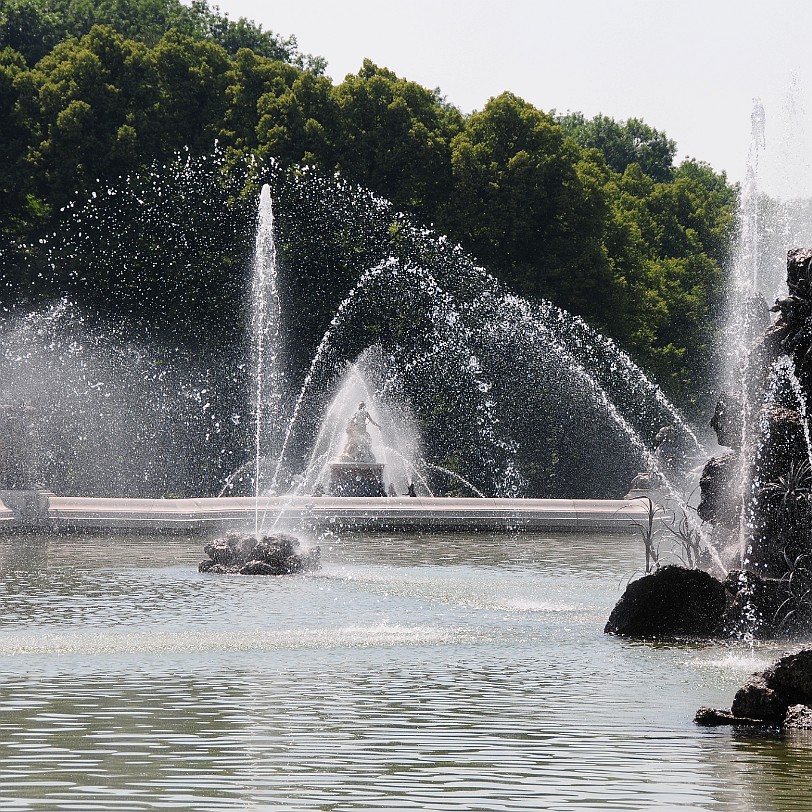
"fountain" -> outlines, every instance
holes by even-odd
[[[202,416],[213,431],[215,413],[235,435],[188,444],[199,458],[229,456],[198,489],[205,494],[233,468],[247,483],[242,496],[175,499],[148,461],[156,446],[145,435],[167,425],[174,401],[163,395],[182,378],[173,352],[162,365],[140,345],[88,340],[92,325],[43,326],[42,309],[32,318],[41,346],[34,355],[37,369],[63,370],[91,415],[119,416],[119,432],[71,421],[74,433],[118,449],[115,488],[127,494],[129,465],[150,474],[139,500],[50,497],[44,511],[51,529],[80,529],[82,537],[5,543],[3,576],[7,585],[0,643],[6,663],[8,797],[45,803],[98,802],[138,787],[145,803],[161,804],[170,783],[179,803],[315,806],[448,803],[540,808],[554,796],[594,805],[596,785],[608,787],[618,804],[706,807],[709,796],[736,809],[754,756],[743,737],[709,739],[686,724],[700,689],[715,704],[746,671],[765,666],[763,648],[657,645],[655,653],[595,636],[595,618],[606,615],[618,585],[640,564],[639,543],[605,534],[650,518],[636,500],[565,500],[566,493],[622,495],[632,474],[644,470],[658,486],[680,490],[702,443],[660,393],[615,346],[557,308],[510,296],[460,253],[427,236],[420,256],[376,257],[351,285],[311,360],[282,319],[303,238],[284,232],[287,255],[268,242],[274,228],[290,227],[286,205],[274,212],[263,189],[253,267],[268,318],[253,321],[263,335],[240,358],[247,372],[206,380],[191,359],[182,415],[188,438]],[[736,606],[743,617],[758,583],[739,571],[720,581],[694,569],[689,584],[708,610],[689,616],[694,634],[715,634],[719,607]],[[767,384],[770,410],[805,413],[806,368],[783,351]],[[745,787],[768,795],[777,787],[806,798],[803,784],[775,779],[788,773],[764,737],[753,744],[759,762],[779,765]],[[373,482],[398,496],[339,495],[343,471],[379,465]],[[721,401],[714,422],[725,445],[742,446],[735,392]],[[320,567],[313,578],[251,582],[206,577],[210,574],[293,575]],[[200,577],[188,568],[201,540],[145,530],[210,533]],[[178,480],[195,461],[179,443],[168,447]],[[805,310],[794,300],[781,305],[788,338]],[[413,770],[389,744],[399,728],[409,740]],[[56,427],[72,394],[66,384],[51,402]],[[788,421],[796,451],[809,452],[802,421]],[[758,444],[764,464],[759,491],[770,485],[768,444]],[[684,582],[670,580],[671,606],[684,605]],[[126,390],[137,390],[142,375],[150,398],[128,404]],[[249,392],[233,411],[219,400],[234,391]],[[25,369],[21,343],[17,343],[6,368]],[[564,538],[551,529],[601,531],[581,539]],[[787,428],[772,421],[763,426],[764,441]],[[302,765],[294,786],[284,779],[292,763]],[[130,532],[126,543],[109,540],[117,526]],[[803,603],[803,579],[797,566],[795,599]],[[15,409],[21,386],[3,392]],[[793,280],[810,266],[798,254]],[[788,692],[777,699],[782,710],[798,697]],[[84,535],[102,528],[104,540],[89,543]],[[661,566],[657,578],[671,580],[676,570]],[[142,453],[132,460],[132,438],[138,436]],[[88,734],[75,754],[77,726]],[[738,544],[738,513],[728,532]],[[56,478],[60,461],[43,459]],[[325,762],[324,741],[337,744]],[[753,303],[754,325],[765,309]],[[26,404],[40,404],[30,386]]]
[[[336,393],[325,410],[302,475],[294,486],[297,494],[313,494],[389,496],[405,493],[409,485],[416,482],[422,493],[433,496],[426,480],[426,471],[432,466],[424,458],[415,419],[394,380],[387,377],[387,363],[380,345],[374,345],[362,353],[345,371],[336,388]],[[362,443],[352,443],[350,436],[359,403],[371,404],[367,413],[375,431],[366,430]],[[353,462],[372,475],[359,473],[357,482],[354,473]],[[364,481],[365,476],[370,478],[361,488],[367,493],[352,493],[352,489]]]
[[[792,248],[786,253],[786,288],[784,292],[776,256],[778,241],[798,238],[805,220],[807,205],[769,201],[759,189],[761,155],[765,148],[764,110],[756,99],[747,175],[740,199],[740,235],[730,296],[723,387],[711,423],[725,452],[709,459],[700,478],[701,498],[696,514],[711,528],[710,549],[718,551],[719,581],[704,586],[709,601],[704,635],[748,639],[807,635],[812,627],[812,444],[808,403],[812,389],[812,249]],[[664,576],[658,593],[653,578],[645,586],[652,594],[642,597],[643,586],[630,587],[626,608],[619,604],[606,630],[636,635],[638,628],[650,629],[646,615],[668,586]],[[704,597],[695,597],[692,609],[702,609]],[[689,617],[681,632],[694,634]],[[777,299],[770,309],[767,296]]]
[[[532,304],[508,293],[460,250],[422,229],[416,229],[384,202],[339,183],[328,183],[311,172],[277,184],[277,222],[286,246],[281,284],[287,312],[297,311],[297,302],[323,297],[315,286],[320,263],[358,266],[358,256],[325,254],[323,234],[340,233],[340,246],[368,258],[365,272],[347,284],[349,294],[323,318],[330,325],[309,364],[303,357],[298,365],[309,370],[294,403],[283,446],[282,468],[302,471],[327,407],[325,394],[336,391],[336,379],[373,340],[380,345],[389,376],[404,393],[420,422],[424,448],[431,454],[420,467],[431,493],[448,492],[449,486],[435,476],[442,468],[464,479],[485,495],[512,498],[530,495],[620,497],[635,474],[645,466],[659,427],[675,425],[693,458],[704,454],[700,443],[656,386],[612,343],[548,303]],[[286,357],[301,353],[302,342],[288,335]],[[309,233],[299,222],[302,211],[318,228]]]
[[[812,249],[792,249],[787,254],[787,283],[790,295],[777,300],[778,317],[754,342],[743,363],[741,399],[731,404],[731,398],[724,395],[717,407],[715,421],[720,440],[735,450],[708,463],[703,476],[700,515],[716,524],[716,534],[729,539],[728,549],[738,552],[740,567],[759,575],[768,584],[782,583],[792,573],[796,589],[803,578],[812,527],[808,496],[810,487],[811,451],[807,397],[810,381],[809,362],[812,340],[807,323],[812,295],[809,277]],[[763,625],[770,627],[770,618],[762,618]]]
[[[641,509],[623,498],[636,472],[664,468],[655,450],[659,427],[670,426],[688,461],[704,453],[701,442],[659,389],[611,342],[580,320],[546,302],[532,303],[511,294],[458,247],[393,211],[391,205],[364,191],[306,170],[289,177],[273,170],[274,202],[266,184],[257,197],[253,238],[240,237],[251,248],[251,341],[226,343],[234,352],[184,351],[183,328],[192,344],[200,341],[200,325],[186,325],[179,309],[170,328],[179,349],[162,357],[123,337],[146,328],[141,318],[107,333],[111,321],[71,316],[64,346],[114,357],[114,364],[91,363],[79,411],[106,413],[93,399],[119,403],[139,385],[113,376],[134,367],[125,355],[135,346],[142,360],[135,368],[153,388],[144,397],[144,409],[118,408],[121,432],[114,436],[107,422],[88,433],[116,449],[124,469],[116,486],[117,506],[97,500],[91,512],[81,501],[84,480],[68,481],[58,468],[84,430],[64,438],[66,453],[49,460],[43,481],[62,495],[49,500],[48,521],[58,527],[99,526],[143,509],[128,496],[164,497],[149,508],[149,521],[157,526],[170,515],[177,526],[219,526],[250,513],[256,537],[283,519],[330,516],[353,522],[348,494],[387,495],[369,515],[395,517],[400,497],[410,498],[409,521],[441,527],[440,509],[456,521],[560,522],[556,525],[620,527]],[[215,160],[202,168],[185,158],[175,182],[158,172],[151,187],[102,189],[83,206],[73,205],[64,214],[71,228],[51,238],[52,277],[82,283],[81,271],[66,270],[94,260],[83,253],[82,233],[109,247],[102,261],[109,274],[110,292],[118,289],[112,262],[137,275],[144,268],[161,267],[162,257],[140,241],[136,250],[127,251],[128,231],[114,227],[117,215],[136,223],[135,211],[146,210],[149,227],[166,238],[173,268],[186,250],[220,251],[220,245],[207,246],[208,234],[164,234],[163,222],[180,220],[179,197],[221,194],[205,172],[219,177]],[[145,431],[129,429],[128,416],[149,422],[178,410],[167,392],[185,365],[190,384],[175,387],[185,395],[183,448],[144,446],[145,468],[157,475],[137,478],[140,458],[127,443]],[[328,295],[314,287],[323,264],[347,269],[346,295],[336,308]],[[356,443],[345,432],[361,401],[372,418]],[[328,327],[313,353],[301,334],[302,324],[322,320]],[[663,470],[674,494],[683,490],[684,471]],[[41,308],[24,317],[40,331],[48,321]],[[220,501],[211,498],[201,519],[199,494],[222,492]],[[54,411],[54,422],[60,422],[68,398]],[[227,291],[240,288],[231,276]],[[314,508],[313,496],[326,497]]]
[[[805,535],[804,496],[811,459],[807,402],[809,390],[806,317],[810,293],[807,272],[811,252],[794,248],[807,238],[808,204],[802,201],[769,199],[761,190],[761,176],[770,156],[765,135],[765,114],[760,102],[755,99],[746,179],[740,200],[740,235],[729,308],[723,388],[713,422],[720,444],[732,450],[708,463],[702,478],[701,517],[714,525],[715,546],[725,550],[730,563],[773,579],[788,575],[808,546],[798,538]],[[792,139],[797,139],[801,128],[798,120],[797,83],[792,84],[785,108],[786,137],[778,140],[786,177],[771,180],[781,192],[795,197],[808,172],[800,167],[790,169],[785,154]],[[788,257],[783,278],[782,255]],[[778,314],[773,324],[769,310]],[[799,157],[804,151],[791,149]]]
[[[274,237],[274,222],[270,188],[267,184],[262,187],[259,203],[252,280],[252,321],[251,325],[254,377],[253,401],[254,419],[254,493],[257,498],[262,491],[262,459],[268,457],[275,459],[279,456],[278,428],[282,420],[283,383],[280,353],[280,309],[276,244]],[[268,485],[272,491],[276,488],[276,470],[273,479]]]
[[[365,402],[361,401],[356,412],[348,421],[345,432],[346,442],[339,458],[329,463],[329,494],[337,496],[349,496],[368,497],[385,496],[386,492],[383,479],[384,464],[377,461],[372,449],[372,440],[367,427],[368,423],[380,430],[380,426],[367,411]]]

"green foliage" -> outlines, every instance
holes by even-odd
[[[462,118],[456,109],[445,104],[438,94],[405,80],[365,59],[362,69],[356,76],[349,76],[335,90],[340,125],[337,146],[337,168],[349,179],[369,187],[393,202],[398,207],[429,215],[448,194],[451,185],[450,140],[462,128]]]
[[[639,165],[643,172],[654,180],[663,182],[671,179],[673,170],[673,160],[676,153],[676,143],[663,134],[635,117],[621,123],[600,114],[589,121],[580,113],[570,113],[557,119],[562,129],[583,147],[599,149],[609,168],[621,175],[631,163]]]
[[[157,75],[159,96],[155,116],[155,128],[164,148],[173,150],[186,146],[198,155],[209,151],[218,133],[227,109],[226,94],[230,64],[227,54],[221,46],[208,41],[199,41],[170,30],[152,51],[154,67]]]
[[[614,332],[643,362],[671,393],[688,405],[701,399],[712,378],[713,346],[723,304],[725,269],[729,260],[729,245],[734,223],[735,191],[707,166],[689,161],[674,170],[671,182],[656,183],[634,163],[611,181],[613,218],[611,243],[613,255],[622,259],[618,266],[627,292],[626,323]]]
[[[32,65],[45,55],[59,42],[67,36],[60,9],[46,0],[1,0],[0,5],[0,48],[10,48],[18,52],[28,64]]]
[[[33,191],[51,199],[58,206],[64,205],[73,193],[99,177],[114,177],[131,166],[137,138],[145,128],[154,109],[156,76],[149,59],[150,52],[144,45],[125,39],[110,28],[96,27],[80,40],[68,40],[60,44],[33,69],[20,76],[16,83],[18,95],[17,113],[29,133],[30,143],[27,159],[32,173]]]
[[[81,38],[97,25],[110,26],[126,38],[154,46],[171,29],[198,40],[208,40],[220,46],[229,54],[235,54],[242,48],[248,48],[263,56],[292,63],[315,72],[323,71],[325,64],[321,58],[299,54],[295,37],[281,38],[244,18],[234,21],[204,0],[193,0],[189,6],[176,0],[55,0],[0,0],[0,47],[12,47],[23,55],[29,65],[33,65],[59,43],[69,38]]]
[[[26,129],[18,119],[16,112],[17,94],[15,83],[25,70],[25,64],[20,54],[10,48],[0,51],[0,221],[7,221],[10,230],[16,230],[22,225],[20,221],[25,219],[25,197],[23,184],[26,173],[24,159],[28,141]]]
[[[544,298],[581,316],[616,339],[684,405],[700,404],[713,376],[711,349],[720,312],[736,191],[706,165],[691,161],[674,167],[675,143],[637,118],[619,123],[603,115],[587,121],[580,113],[555,118],[508,92],[490,100],[481,111],[465,117],[439,95],[366,60],[358,73],[335,85],[323,75],[323,61],[299,54],[294,38],[282,39],[244,19],[233,22],[203,0],[184,5],[177,0],[0,0],[0,251],[8,296],[21,295],[47,264],[37,246],[67,204],[121,177],[138,178],[182,151],[191,156],[207,155],[219,141],[234,168],[252,160],[296,173],[304,163],[367,188],[462,244],[512,289],[531,298]],[[322,269],[331,297],[319,303],[302,295],[302,348],[325,328],[324,321],[358,274],[357,260],[370,247],[336,223],[337,232],[322,237],[337,252]],[[402,236],[395,222],[386,239],[387,251],[400,251]],[[549,437],[550,454],[564,460],[565,437]],[[204,294],[187,306],[204,307]],[[233,263],[225,254],[210,261]]]
[[[256,132],[259,157],[274,157],[284,166],[292,166],[299,163],[313,164],[329,170],[335,161],[335,145],[338,129],[337,122],[338,106],[333,97],[331,82],[324,77],[305,72],[296,74],[289,83],[262,94],[258,100],[256,108],[258,117]]]
[[[440,227],[457,237],[485,263],[523,294],[548,298],[562,306],[602,322],[600,315],[608,295],[610,301],[615,293],[608,260],[602,243],[608,202],[603,190],[607,175],[603,166],[566,136],[550,117],[512,94],[504,92],[467,120],[465,128],[452,141],[453,194],[439,217]]]

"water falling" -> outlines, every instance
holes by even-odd
[[[222,379],[179,351],[123,341],[106,330],[88,323],[83,312],[63,298],[48,306],[6,316],[0,328],[0,401],[4,415],[20,427],[19,463],[30,469],[27,486],[44,486],[61,495],[154,497],[175,494],[207,493],[208,482],[216,482],[222,474],[210,470],[220,462],[221,443],[231,444],[234,425],[223,411]]]
[[[346,427],[359,402],[365,402],[378,427],[372,433],[372,452],[375,460],[385,465],[385,478],[395,491],[405,488],[407,484],[417,479],[423,482],[426,491],[431,493],[420,472],[421,451],[419,434],[414,417],[403,400],[402,394],[394,391],[391,384],[384,380],[387,374],[386,363],[379,347],[370,347],[349,366],[339,382],[334,396],[325,411],[304,472],[296,490],[311,494],[319,485],[324,486],[330,479],[329,464],[339,457],[346,440]]]
[[[227,250],[247,265],[252,260],[251,363],[225,355],[240,342],[212,337],[209,357],[198,352],[194,357],[207,367],[215,356],[234,369],[225,386],[200,386],[195,395],[205,415],[217,414],[233,436],[215,452],[220,458],[229,494],[251,484],[254,497],[271,492],[288,492],[308,466],[321,419],[340,386],[340,375],[371,345],[380,344],[381,371],[373,385],[372,401],[409,401],[425,441],[419,453],[404,453],[398,442],[387,444],[393,463],[399,453],[418,484],[423,476],[427,492],[443,491],[442,478],[428,478],[435,471],[476,493],[500,496],[571,495],[573,484],[584,495],[622,495],[662,425],[676,425],[694,451],[700,442],[659,388],[615,345],[579,319],[545,302],[529,304],[520,319],[512,295],[460,248],[428,229],[415,227],[388,202],[344,182],[304,172],[275,180],[276,202],[264,186],[254,213],[243,213],[242,224],[220,231],[214,244],[209,231],[184,230],[182,216],[188,208],[200,223],[208,221],[198,199],[209,175],[219,177],[216,159],[201,168],[187,156],[175,181],[160,172],[136,186],[104,190],[90,203],[66,211],[73,237],[56,240],[49,252],[55,267],[67,256],[73,269],[85,263],[80,235],[90,228],[103,245],[101,232],[112,236],[102,261],[114,288],[124,278],[159,267],[170,278],[178,267],[186,278],[200,272],[188,259],[200,246],[207,257],[231,240]],[[286,354],[281,354],[280,277],[276,233],[284,235],[286,264],[297,270],[291,293],[310,306],[306,318],[285,320]],[[145,225],[159,234],[160,256],[145,253],[149,246],[115,226],[122,216],[137,233],[136,212],[147,211]],[[182,344],[187,329],[191,354],[201,347],[201,323],[187,324],[181,307],[174,307],[172,340]],[[238,275],[201,262],[212,288],[233,294],[239,286]],[[347,294],[335,310],[332,291],[323,290],[320,272],[325,266]],[[288,403],[284,373],[289,368],[303,370],[294,404]],[[311,358],[312,323],[329,325]],[[607,468],[596,481],[594,460]],[[239,456],[251,445],[250,462]],[[230,395],[228,410],[219,403]],[[553,429],[556,439],[545,444]]]
[[[809,202],[796,199],[808,192],[809,173],[804,134],[804,115],[797,80],[794,76],[781,112],[768,120],[764,105],[755,98],[751,118],[751,135],[744,182],[740,191],[738,218],[738,238],[734,255],[728,305],[729,316],[724,338],[724,364],[723,387],[738,405],[739,439],[737,497],[739,506],[738,547],[741,563],[748,561],[753,525],[753,503],[760,484],[752,479],[754,460],[758,460],[764,443],[765,411],[773,404],[776,386],[791,388],[806,415],[802,392],[789,359],[780,359],[771,372],[771,387],[765,399],[761,382],[753,377],[760,364],[750,364],[750,352],[771,322],[767,304],[786,294],[786,256],[789,249],[807,243],[812,210]],[[810,430],[804,418],[804,433],[807,438]]]
[[[283,383],[280,350],[281,335],[277,256],[274,234],[274,221],[270,187],[265,183],[260,195],[252,279],[252,335],[254,343],[255,369],[254,409],[255,421],[255,436],[254,440],[255,466],[254,487],[257,500],[262,491],[262,457],[278,458],[277,428],[280,424],[283,399]],[[259,514],[257,510],[255,531],[259,532]]]
[[[413,347],[396,349],[394,354],[401,357],[399,375],[423,378],[422,370],[429,366],[436,375],[440,366],[445,368],[445,379],[458,381],[458,392],[464,389],[470,396],[468,407],[476,413],[477,443],[483,465],[492,478],[498,496],[516,495],[521,485],[521,475],[514,469],[512,442],[502,436],[500,422],[495,413],[496,405],[489,393],[490,385],[484,378],[480,364],[472,349],[470,332],[452,296],[442,288],[427,270],[410,265],[402,266],[393,258],[362,274],[356,285],[340,304],[312,359],[286,428],[276,471],[281,469],[304,404],[317,380],[323,382],[325,376],[329,376],[332,356],[350,322],[375,304],[390,298],[390,305],[400,311],[415,308],[414,296],[420,296],[420,311],[426,316],[430,332],[424,351],[418,351]],[[406,305],[399,294],[408,298]]]
[[[806,446],[807,460],[812,471],[812,436],[810,432],[809,415],[806,395],[799,380],[793,359],[789,356],[783,356],[776,365],[778,373],[784,375],[797,403],[798,410],[802,418],[802,428]]]

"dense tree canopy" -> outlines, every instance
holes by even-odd
[[[603,189],[607,173],[599,156],[583,152],[550,117],[508,92],[488,102],[482,111],[470,116],[463,131],[452,139],[453,194],[441,217],[441,227],[460,237],[473,252],[523,294],[549,298],[564,307],[591,317],[600,317],[601,304],[614,288],[602,242],[609,203]]]
[[[391,200],[398,206],[430,216],[448,193],[451,185],[450,140],[462,127],[462,118],[457,110],[445,104],[437,93],[402,79],[366,60],[357,76],[350,76],[335,90],[340,123],[337,143],[338,167],[346,177],[369,187]]]
[[[365,187],[459,242],[514,291],[533,298],[545,298],[585,318],[616,339],[687,405],[699,401],[710,380],[714,315],[719,312],[736,191],[708,166],[692,161],[674,165],[675,143],[642,121],[546,113],[508,92],[490,100],[481,110],[465,117],[440,95],[368,61],[337,85],[323,75],[324,62],[299,54],[294,39],[282,39],[243,19],[235,22],[198,0],[187,6],[176,0],[57,0],[0,0],[0,246],[6,303],[27,294],[46,261],[37,246],[41,237],[57,226],[62,208],[98,187],[172,160],[179,151],[191,156],[207,155],[218,144],[231,167],[251,160],[280,173],[307,165]],[[337,265],[322,279],[325,302],[312,312],[328,313],[351,282]],[[303,330],[316,337],[324,327],[315,317]],[[43,283],[36,289],[42,297],[57,292]]]
[[[561,127],[583,147],[599,149],[609,168],[621,175],[631,163],[639,165],[643,172],[655,180],[666,181],[671,180],[676,149],[675,142],[638,119],[632,118],[622,123],[600,114],[589,121],[580,113],[573,113],[556,119]]]
[[[33,65],[64,39],[82,37],[96,25],[110,26],[126,38],[154,46],[168,30],[173,29],[196,39],[209,40],[221,46],[231,55],[243,48],[249,48],[259,55],[290,62],[316,72],[323,70],[323,59],[299,54],[295,37],[281,38],[244,18],[234,21],[209,6],[206,0],[193,0],[188,6],[177,0],[105,0],[99,3],[88,0],[1,0],[0,5],[0,42],[22,54],[28,64]]]

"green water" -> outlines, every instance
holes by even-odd
[[[671,809],[810,810],[812,787],[803,777],[812,767],[812,741],[801,735],[784,737],[696,727],[691,720],[698,705],[728,706],[741,679],[779,655],[779,648],[647,645],[604,636],[601,628],[624,585],[643,558],[639,542],[631,538],[527,535],[350,536],[322,541],[323,569],[315,575],[280,579],[199,575],[195,566],[202,556],[200,539],[13,540],[0,544],[0,809],[51,810],[409,810]]]

